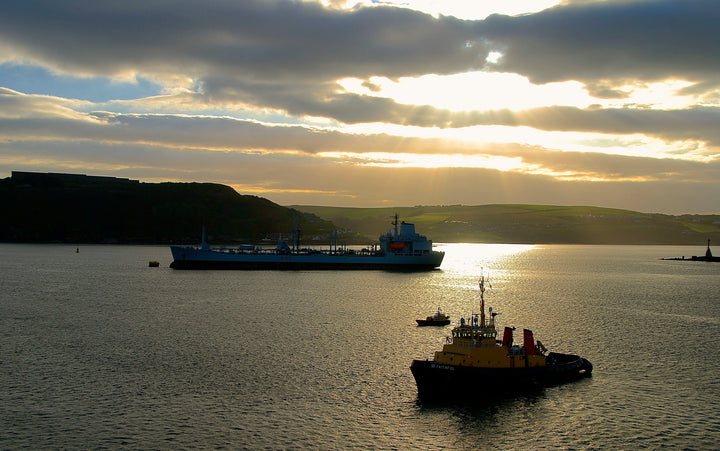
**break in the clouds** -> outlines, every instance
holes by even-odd
[[[211,181],[233,185],[240,192],[262,195],[282,204],[300,203],[361,206],[511,202],[597,205],[663,212],[717,212],[720,78],[718,53],[720,2],[706,0],[542,2],[483,2],[482,9],[473,1],[349,4],[345,2],[285,1],[109,1],[103,2],[29,0],[5,4],[0,19],[0,167],[7,176],[11,170],[61,171],[123,176],[145,180]]]

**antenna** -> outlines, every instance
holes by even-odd
[[[485,319],[484,296],[486,282],[484,273],[481,269],[481,275],[479,281],[479,286],[481,294],[480,302],[481,312],[481,327],[485,327],[486,325]],[[490,284],[488,278],[487,285],[489,288],[493,288]]]

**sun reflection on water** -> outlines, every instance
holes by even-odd
[[[468,276],[479,277],[482,270],[486,276],[498,276],[499,272],[508,270],[513,259],[521,254],[537,249],[537,245],[517,244],[487,244],[465,243],[453,243],[449,244],[439,244],[435,246],[437,250],[446,252],[441,268],[443,272],[456,277],[464,278]]]

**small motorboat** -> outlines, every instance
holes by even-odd
[[[438,308],[437,312],[433,316],[428,316],[424,319],[417,319],[418,326],[444,326],[450,324],[450,316],[443,313],[441,308]]]
[[[149,267],[159,267],[160,263],[157,261],[149,261]]]

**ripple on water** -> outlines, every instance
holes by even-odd
[[[427,273],[347,272],[248,272],[147,270],[148,255],[166,255],[167,248],[100,246],[68,256],[64,246],[0,246],[5,259],[0,262],[0,386],[0,426],[3,448],[156,448],[337,449],[356,448],[407,449],[627,449],[660,447],[702,449],[720,448],[720,384],[715,367],[720,355],[716,337],[720,335],[720,266],[670,266],[656,261],[655,252],[674,256],[678,251],[653,247],[549,246],[483,252],[482,244],[463,249],[472,257],[455,258],[456,245],[447,245],[447,267]],[[494,285],[488,297],[501,325],[529,326],[548,345],[587,356],[595,367],[593,378],[489,403],[430,405],[419,402],[409,366],[413,358],[430,358],[450,329],[415,328],[414,320],[441,307],[455,319],[474,309],[479,267],[489,269]]]

